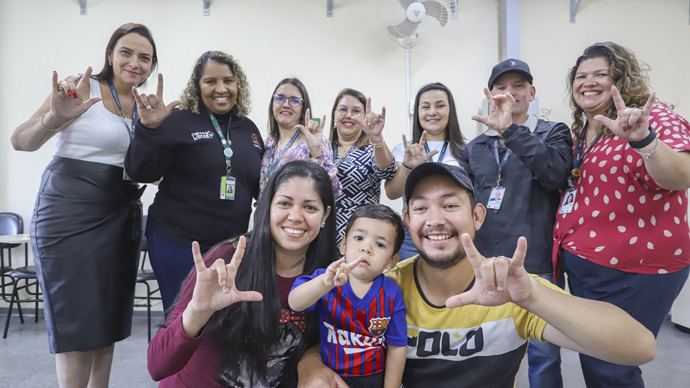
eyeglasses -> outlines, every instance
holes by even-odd
[[[290,105],[296,107],[301,105],[304,101],[303,99],[295,96],[291,96],[289,97],[282,94],[274,94],[273,97],[274,102],[280,105],[284,104],[286,100],[288,101]]]
[[[341,106],[337,108],[336,113],[340,116],[346,116],[349,112],[352,117],[361,116],[363,113],[362,109],[358,107],[354,107],[351,109],[349,109],[345,106]]]

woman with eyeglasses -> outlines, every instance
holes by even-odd
[[[402,142],[393,149],[393,154],[399,167],[393,179],[386,181],[384,186],[388,197],[393,200],[402,197],[405,181],[409,173],[414,167],[428,161],[439,162],[450,165],[461,166],[462,154],[466,146],[466,142],[459,125],[457,112],[451,91],[443,83],[429,83],[420,89],[415,98],[412,134],[412,142],[408,144],[405,134]],[[400,250],[401,260],[419,254],[406,230],[404,243]]]
[[[203,253],[220,241],[247,231],[253,200],[258,198],[260,164],[264,149],[261,135],[255,124],[247,117],[250,101],[250,90],[245,74],[237,61],[230,55],[217,51],[207,51],[197,60],[183,95],[180,109],[167,108],[162,101],[162,84],[156,94],[138,96],[137,103],[141,108],[140,120],[135,127],[136,135],[129,148],[125,162],[127,171],[133,179],[142,182],[154,182],[162,178],[153,204],[149,207],[146,234],[151,263],[159,284],[164,310],[168,310],[172,305],[182,283],[194,264],[191,247],[193,241],[198,241]]]
[[[264,190],[266,183],[272,174],[289,161],[310,159],[325,169],[331,179],[335,195],[339,194],[341,188],[328,139],[323,136],[323,132],[326,116],[324,115],[322,120],[312,120],[310,100],[305,86],[298,78],[285,78],[279,82],[272,94],[268,110],[269,136],[265,143],[265,151],[261,162],[260,193]]]
[[[385,106],[379,114],[371,111],[371,100],[366,98],[361,92],[347,88],[340,91],[335,99],[331,114],[331,121],[330,140],[339,181],[343,189],[336,199],[336,217],[337,238],[339,243],[343,236],[350,216],[356,209],[367,204],[380,202],[380,181],[392,178],[397,170],[397,165],[382,135],[382,131],[385,123]]]

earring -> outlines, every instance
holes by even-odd
[[[321,228],[325,227],[325,221],[323,221],[321,225]]]

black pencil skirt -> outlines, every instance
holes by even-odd
[[[43,174],[33,214],[30,231],[37,273],[44,296],[44,309],[51,353],[94,350],[103,348],[130,335],[134,292],[142,233],[141,229],[142,206],[139,199],[143,191],[136,183],[124,181],[122,168],[104,164],[57,157],[47,167]]]

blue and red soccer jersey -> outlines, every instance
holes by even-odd
[[[340,375],[347,377],[354,376],[365,376],[383,372],[385,365],[385,344],[396,346],[407,346],[407,334],[406,311],[401,291],[397,284],[383,275],[379,275],[374,281],[366,295],[361,299],[355,295],[349,283],[333,289],[322,297],[317,303],[305,311],[318,310],[320,318],[320,339],[323,362]],[[293,284],[294,288],[324,273],[326,269],[317,269],[313,274],[299,277]]]

